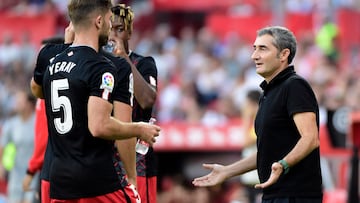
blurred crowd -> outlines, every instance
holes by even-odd
[[[144,32],[136,32],[136,27],[131,43],[134,50],[145,55],[151,55],[156,59],[159,75],[159,96],[157,100],[156,113],[159,121],[169,121],[177,120],[191,122],[201,122],[206,124],[221,123],[232,117],[241,117],[241,107],[248,90],[259,89],[258,85],[262,79],[256,75],[254,65],[250,57],[252,50],[252,42],[246,42],[235,34],[230,33],[222,40],[206,27],[195,30],[192,26],[181,28],[180,33],[173,33],[171,24],[161,23],[152,29]],[[298,37],[298,52],[295,62],[295,68],[300,74],[311,82],[315,89],[321,106],[325,108],[337,108],[343,106],[348,106],[356,110],[359,102],[359,82],[355,80],[358,74],[354,74],[354,70],[358,70],[356,59],[347,64],[347,68],[337,60],[342,56],[336,49],[336,30],[333,37],[325,40],[330,40],[334,45],[329,51],[318,38],[320,34],[320,28],[307,35]],[[32,44],[27,33],[23,33],[22,41],[18,43],[13,42],[11,35],[3,35],[0,45],[0,124],[12,113],[14,91],[20,88],[27,87],[31,76],[39,46]],[[40,11],[44,12],[48,9],[56,9],[66,19],[66,1],[46,0],[23,0],[9,8],[15,12],[24,9],[21,13]],[[287,10],[293,12],[310,12],[313,7],[321,4],[311,0],[289,0],[286,5]],[[332,9],[341,6],[354,6],[356,1],[335,1],[330,1],[333,5]],[[354,59],[359,55],[355,53]],[[59,23],[59,27],[64,25]]]
[[[224,38],[219,38],[206,26],[196,29],[190,26],[181,28],[179,33],[173,33],[172,26],[166,22],[155,25],[153,29],[142,32],[137,32],[137,26],[131,40],[131,46],[137,53],[154,56],[158,69],[159,93],[155,110],[155,114],[159,122],[178,121],[210,125],[226,123],[229,119],[242,117],[242,109],[248,92],[252,90],[258,90],[262,78],[256,74],[254,64],[250,57],[253,49],[252,42],[245,41],[235,34],[230,33]],[[345,62],[341,60],[342,54],[337,47],[336,41],[338,33],[334,19],[326,19],[322,25],[312,33],[298,37],[298,48],[294,64],[296,71],[310,82],[316,93],[321,109],[321,124],[327,123],[328,112],[343,108],[348,112],[355,111],[360,111],[360,107],[359,52],[355,52],[352,58]],[[7,120],[16,114],[16,108],[15,96],[17,92],[28,88],[39,48],[39,46],[32,43],[27,33],[23,33],[22,41],[18,43],[14,42],[11,35],[1,36],[0,47],[0,129]],[[58,22],[60,31],[66,21],[66,0],[2,0],[0,4],[0,10],[10,10],[21,14],[25,13],[52,12],[57,11],[62,19]],[[327,4],[330,12],[339,7],[359,8],[359,2],[355,0],[287,0],[285,6],[289,12],[312,12],[315,5],[321,5],[324,10]],[[167,188],[173,188],[176,194],[191,194],[176,186],[178,182],[174,181]],[[201,198],[205,191],[198,189],[196,195],[183,195],[179,198],[194,196]],[[272,0],[272,4],[281,3],[281,0]],[[324,41],[332,45],[323,47]],[[330,24],[332,31],[327,30]],[[327,38],[330,32],[334,34]],[[159,199],[168,197],[162,195]],[[192,200],[188,202],[202,202]]]

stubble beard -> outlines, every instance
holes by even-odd
[[[102,47],[107,44],[108,40],[108,35],[104,34],[100,34],[99,37],[99,47]]]
[[[100,32],[99,39],[99,47],[102,47],[107,44],[109,36],[110,30],[110,28],[104,25],[102,28],[102,32]]]

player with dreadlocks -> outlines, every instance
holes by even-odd
[[[69,187],[60,187],[59,185],[55,185],[51,183],[51,189],[50,194],[51,192],[52,198],[58,198],[54,196],[56,195],[61,198],[59,201],[65,202],[65,199],[69,199],[69,195],[78,195],[76,196],[83,195],[91,195],[91,199],[87,197],[83,198],[84,197],[79,197],[82,199],[78,201],[81,202],[133,202],[139,202],[137,199],[131,200],[128,196],[124,194],[126,189],[121,185],[120,185],[118,180],[119,180],[117,175],[115,173],[114,175],[107,172],[104,173],[98,170],[103,170],[103,167],[106,167],[112,171],[116,172],[117,171],[113,170],[114,166],[109,166],[108,163],[106,164],[96,164],[102,166],[101,168],[95,167],[97,168],[90,167],[84,168],[80,170],[75,169],[74,170],[72,166],[69,170],[73,170],[72,171],[71,173],[66,173],[67,177],[72,176],[73,177],[75,173],[77,174],[77,178],[83,180],[94,182],[101,179],[101,181],[108,180],[110,180],[110,178],[114,177],[115,184],[100,184],[96,184],[94,188],[92,184],[84,184],[80,187],[72,185],[72,189],[68,189]],[[118,190],[116,193],[119,195],[113,194],[115,195],[109,194],[94,197],[89,193],[91,193],[92,190],[94,193],[99,193],[100,189],[104,190],[104,185],[108,187],[120,187],[121,190]],[[46,85],[41,86],[39,85],[43,83],[34,83],[34,93],[35,95],[39,95],[41,98],[42,92],[42,88],[40,87],[46,87]],[[105,158],[109,160],[110,159],[112,160],[112,164],[114,164],[114,160],[113,157],[110,157],[106,156],[108,153],[104,154],[105,153],[97,153],[97,154],[91,157],[91,161],[91,163],[97,160],[98,160],[97,157],[103,154]],[[57,182],[62,181],[68,181],[68,177],[67,180],[60,179],[59,180],[58,175],[52,175],[52,173],[63,173],[64,170],[51,170],[51,174],[50,175],[53,179],[55,182],[55,178]],[[123,130],[126,130],[126,126],[132,125],[134,124],[125,124],[124,122],[120,123],[125,127],[121,129],[117,129],[113,128],[117,131],[112,133],[110,135],[114,135]],[[115,102],[118,95],[117,94],[118,91],[114,91],[114,92],[111,96],[114,102],[114,110],[115,112],[116,108]],[[85,46],[72,46],[67,50],[73,49],[88,48]],[[137,129],[140,132],[145,132],[144,129],[140,129],[144,126],[148,126],[149,125],[144,125],[140,123]],[[89,175],[88,171],[90,170],[95,170],[100,173],[96,175]],[[94,126],[99,125],[100,128],[104,128],[104,122],[100,125],[98,124],[102,122],[93,122],[91,123],[95,125]],[[59,59],[60,61],[60,57],[66,57],[68,56],[64,56],[64,52],[59,55],[60,56],[55,58],[55,61]],[[99,43],[93,45],[97,47],[97,48],[101,46],[104,43],[100,43],[100,36],[99,39]],[[81,29],[77,31],[79,35],[84,32],[81,31],[87,31],[82,29],[78,28]],[[95,147],[97,149],[102,146],[102,143],[98,143]],[[106,14],[108,18],[109,21],[110,19],[110,9]],[[87,108],[93,112],[93,109],[100,108],[95,106],[92,108]],[[70,192],[56,192],[62,190],[66,190],[66,188]],[[112,143],[112,141],[107,141],[105,140],[106,143],[109,143],[109,147]],[[89,123],[89,129],[93,129],[93,125],[90,125],[90,121]],[[111,151],[113,154],[113,147],[112,147],[107,151]],[[129,132],[129,135],[134,135],[138,133],[133,133]],[[92,9],[96,7],[94,7],[89,6],[86,8]],[[43,77],[45,77],[44,78],[48,76],[46,71]],[[52,199],[51,202],[55,202],[58,200],[56,199]],[[80,190],[85,191],[86,189],[86,192],[80,192],[75,192]],[[97,178],[101,176],[106,176],[106,178]],[[133,187],[129,187],[130,191],[131,190],[135,189]],[[116,64],[113,60],[113,65],[117,66],[117,62]],[[51,165],[53,166],[55,162],[51,161]],[[89,2],[82,1],[84,2],[79,2],[85,4]],[[107,32],[105,31],[107,30],[103,29],[104,25],[101,30],[102,31]],[[108,62],[108,60],[104,58],[104,62]],[[114,75],[118,77],[115,79],[120,79],[117,74]],[[78,114],[78,108],[74,113]],[[85,26],[84,24],[84,29],[87,28],[87,23]],[[72,57],[74,55],[70,54],[68,57]],[[75,4],[75,0],[70,2],[72,3]],[[74,182],[79,185],[79,181]],[[122,85],[121,88],[117,88],[117,90],[119,89],[123,89]],[[86,152],[90,153],[91,151],[90,150],[86,151]],[[90,162],[86,161],[83,162],[86,163],[90,163]],[[115,58],[119,60],[116,61],[120,61],[120,58]],[[115,69],[111,70],[115,73]],[[80,90],[79,94],[83,94]],[[81,146],[79,147],[84,147],[85,145],[85,144]],[[88,17],[92,17],[93,15],[89,16],[85,16]],[[96,23],[97,23],[101,22],[97,20]],[[120,85],[119,81],[116,84]],[[109,84],[114,84],[116,83],[106,83]],[[97,88],[100,87],[100,88],[103,86],[97,86]],[[108,123],[112,123],[114,122],[109,121]],[[86,157],[84,156],[83,156],[82,160]],[[64,166],[68,165],[70,164],[64,164]],[[109,22],[107,21],[100,21],[103,22]],[[81,40],[85,39],[86,38],[81,38]],[[41,71],[40,75],[41,75],[43,74]],[[84,74],[88,74],[87,72],[85,73],[84,71]],[[86,79],[89,77],[83,77]],[[55,155],[57,155],[61,153],[60,151],[59,153]],[[102,183],[99,180],[98,183]],[[98,186],[102,186],[99,189]],[[75,199],[71,197],[70,197],[70,199]],[[80,38],[79,36],[78,40],[80,40]],[[104,70],[100,69],[98,69],[102,71]],[[81,178],[81,177],[85,177],[86,178]],[[110,196],[114,196],[115,197],[110,197]],[[74,31],[75,33],[75,29],[74,27]],[[93,35],[91,39],[93,39]],[[102,96],[106,96],[108,95],[104,95]],[[51,136],[49,136],[49,140]],[[75,154],[76,156],[79,154]],[[134,164],[135,166],[135,162],[134,160]],[[104,196],[108,196],[108,198],[106,197]],[[103,3],[107,3],[107,0],[106,2]],[[84,138],[87,139],[88,137]],[[89,142],[86,143],[89,144]],[[57,189],[57,191],[54,190]],[[97,51],[96,49],[95,52]],[[53,52],[56,53],[58,52]],[[49,60],[44,60],[47,61]],[[81,68],[83,67],[82,65]],[[129,69],[130,71],[130,66]],[[91,97],[89,100],[90,101]],[[70,150],[65,150],[68,151]],[[86,156],[89,157],[91,156]]]
[[[152,111],[156,100],[157,92],[157,68],[154,59],[149,56],[143,56],[130,50],[129,46],[129,42],[133,29],[134,14],[130,6],[126,6],[125,4],[118,4],[112,8],[112,28],[109,37],[109,41],[115,42],[115,48],[113,52],[116,56],[123,57],[130,63],[132,72],[130,78],[133,84],[133,113],[132,120],[148,122],[152,116]],[[157,185],[157,161],[152,146],[145,155],[138,153],[136,155],[136,169],[137,175],[136,179],[138,192],[139,192],[142,202],[149,203],[156,203]],[[132,176],[128,174],[130,180]]]

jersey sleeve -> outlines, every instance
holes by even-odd
[[[33,74],[34,80],[38,85],[42,85],[43,80],[43,76],[47,67],[50,63],[51,59],[63,51],[71,45],[69,44],[47,44],[40,50],[36,60],[36,64],[34,69],[34,73]]]
[[[45,110],[45,103],[43,99],[38,99],[37,102],[36,110],[35,131],[35,135],[34,150],[32,155],[28,163],[28,172],[34,174],[39,171],[42,167],[44,160],[44,156],[48,139],[48,129],[46,124],[47,122]]]
[[[50,58],[51,58],[49,54],[49,47],[53,46],[51,45],[45,45],[40,51],[37,57],[36,63],[33,76],[34,80],[38,85],[42,85],[43,77],[44,74],[47,66],[49,63]]]
[[[137,68],[140,73],[147,82],[152,85],[156,87],[157,87],[157,76],[158,74],[156,65],[155,60],[151,57],[148,56],[141,59],[137,65]]]
[[[113,64],[107,61],[104,61],[104,60],[94,64],[90,78],[89,82],[90,86],[90,96],[96,96],[108,101],[112,103],[113,101],[113,92],[115,92],[117,87],[118,87],[117,80],[117,73],[115,68]]]
[[[294,78],[289,84],[288,94],[287,101],[287,109],[290,117],[296,113],[305,112],[312,112],[316,113],[317,111],[317,103],[315,95],[309,84],[304,80],[300,78]]]
[[[126,60],[121,58],[116,58],[114,63],[116,67],[118,75],[118,84],[119,88],[115,89],[117,90],[113,92],[113,100],[118,101],[126,104],[131,105],[131,97],[132,93],[130,87],[131,87],[130,82],[131,67],[130,66]]]

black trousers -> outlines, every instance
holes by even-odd
[[[291,197],[293,198],[277,198],[266,200],[262,200],[262,203],[322,203],[322,198],[295,198]]]

